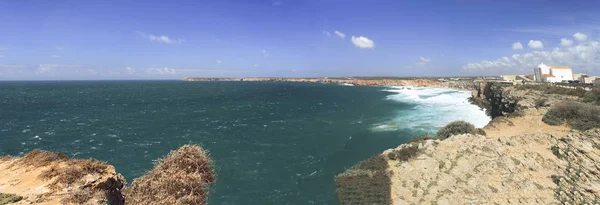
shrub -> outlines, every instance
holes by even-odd
[[[208,185],[215,183],[215,177],[212,160],[208,156],[207,152],[197,145],[185,145],[176,150],[171,152],[164,158],[158,160],[153,169],[149,171],[144,175],[134,180],[130,188],[126,190],[126,204],[207,204],[208,190]]]
[[[38,149],[35,149],[30,152],[26,154],[21,158],[19,159],[18,163],[25,165],[37,167],[41,167],[50,165],[53,162],[64,161],[68,159],[68,156],[60,152],[52,152],[42,151]]]
[[[436,136],[429,135],[428,133],[425,134],[421,136],[415,137],[413,137],[408,143],[408,144],[413,143],[418,143],[422,142],[426,140],[435,139],[437,139]]]
[[[445,139],[451,136],[461,134],[479,134],[480,132],[470,123],[463,121],[455,121],[450,123],[438,131],[436,135],[439,139]]]
[[[551,94],[570,95],[574,96],[583,97],[584,96],[586,92],[584,88],[578,87],[574,89],[570,88],[566,88],[544,84],[539,84],[537,85],[522,85],[517,87],[516,89],[520,90],[524,90],[528,89],[533,90],[538,90],[543,92],[547,94]]]
[[[586,93],[583,99],[584,102],[595,103],[595,104],[600,105],[600,88],[595,88],[587,92]]]
[[[417,156],[419,152],[419,150],[416,144],[413,144],[412,146],[401,148],[403,149],[396,149],[389,153],[388,154],[388,158],[391,160],[406,161]]]
[[[0,205],[11,204],[11,203],[15,203],[23,199],[23,197],[19,196],[14,194],[0,193]]]
[[[586,130],[600,127],[600,107],[593,105],[584,103],[574,102],[563,102],[552,106],[548,112],[543,115],[542,121],[550,125],[559,125],[565,123],[569,124],[571,126],[575,129],[582,130]]]
[[[340,174],[335,177],[336,191],[340,204],[368,204],[387,205],[391,204],[391,182],[390,177],[387,171],[388,165],[386,159],[381,155],[376,155],[366,160],[361,162],[345,172]]]
[[[536,99],[534,102],[536,108],[545,107],[547,103],[548,99],[543,97]]]

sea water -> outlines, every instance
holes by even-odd
[[[130,182],[153,166],[153,161],[184,144],[199,144],[209,151],[216,167],[217,181],[212,188],[208,204],[337,204],[333,177],[362,160],[408,141],[413,137],[427,133],[435,133],[440,127],[454,120],[466,120],[482,128],[489,120],[482,110],[468,103],[469,92],[435,88],[346,86],[333,84],[276,82],[192,82],[170,81],[65,81],[61,82],[0,82],[0,155],[21,155],[37,148],[50,151],[59,151],[76,158],[95,158],[112,164]]]

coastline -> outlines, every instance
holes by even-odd
[[[498,86],[487,84],[479,90],[473,98],[481,101],[497,115],[484,127],[485,135],[477,134],[465,134],[455,135],[444,140],[427,138],[413,141],[385,151],[361,162],[356,166],[337,176],[336,183],[338,197],[343,205],[361,200],[366,203],[377,201],[382,204],[551,204],[581,204],[600,199],[600,177],[596,174],[600,169],[600,150],[596,145],[600,143],[600,128],[584,131],[574,130],[565,125],[552,126],[542,122],[542,118],[552,105],[567,100],[578,100],[570,96],[543,93],[537,90],[517,89],[513,86]],[[536,100],[542,97],[548,97],[548,103],[542,107],[536,106]],[[360,194],[365,190],[378,193],[380,197],[374,198]],[[413,154],[408,158],[398,159],[396,153]]]

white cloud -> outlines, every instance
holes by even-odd
[[[431,59],[423,57],[420,57],[420,61],[415,64],[418,66],[423,66],[427,64],[431,61]]]
[[[576,33],[572,36],[578,41],[583,41],[587,40],[587,37],[589,37],[585,34],[581,33],[577,32],[579,33]]]
[[[50,56],[53,58],[59,58],[62,56],[55,54]]]
[[[272,4],[274,6],[279,6],[283,4],[283,2],[281,1],[273,1]]]
[[[259,66],[258,64],[254,64],[253,67],[255,67],[255,68]]]
[[[56,46],[55,49],[58,50],[64,50],[64,47],[60,46]]]
[[[528,44],[529,47],[533,49],[543,49],[544,47],[543,43],[541,41],[535,40],[530,40]]]
[[[35,70],[34,72],[37,74],[41,74],[50,73],[55,71],[58,69],[66,69],[81,68],[84,66],[80,65],[61,64],[39,64]]]
[[[296,69],[291,69],[292,72],[296,72]]]
[[[186,40],[180,39],[173,39],[167,36],[162,35],[158,36],[152,34],[148,34],[143,32],[138,32],[139,35],[151,41],[157,41],[162,43],[171,44],[177,44],[182,43]]]
[[[126,67],[125,70],[126,73],[130,75],[132,75],[136,73],[137,72],[136,69],[130,67]]]
[[[221,64],[223,62],[220,60],[216,60],[217,65],[218,64]]]
[[[165,67],[163,68],[153,68],[147,69],[147,73],[152,74],[167,75],[165,74],[172,75],[177,73],[177,71],[176,70],[172,68]]]
[[[523,45],[519,42],[514,43],[512,45],[512,49],[515,50],[521,50],[523,49]]]
[[[5,47],[0,47],[0,51],[5,51],[9,49]]]
[[[600,42],[595,41],[593,42],[582,43],[576,46],[571,47],[555,48],[551,51],[535,51],[521,55],[517,54],[507,57],[503,57],[493,61],[484,61],[477,63],[472,63],[462,66],[462,69],[466,71],[484,71],[488,73],[494,71],[497,73],[518,72],[522,72],[533,73],[532,69],[543,62],[548,65],[564,65],[569,66],[577,72],[587,69],[598,69],[600,66]]]
[[[268,57],[269,55],[265,49],[261,50],[261,52],[262,52],[264,57]]]
[[[573,45],[573,40],[568,39],[564,38],[561,38],[561,45],[565,47],[568,47]]]
[[[352,43],[356,46],[360,48],[371,48],[371,49],[375,47],[375,46],[374,42],[366,37],[361,36],[357,37],[353,36],[351,38]]]
[[[323,30],[322,33],[327,36],[331,36],[331,33],[327,31]]]
[[[346,37],[346,34],[345,34],[341,32],[336,30],[336,31],[333,32],[339,37],[343,39]]]

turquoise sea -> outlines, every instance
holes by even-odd
[[[334,176],[362,160],[403,143],[415,136],[434,132],[448,122],[459,119],[470,121],[481,127],[490,120],[482,111],[467,102],[468,92],[443,89],[398,87],[368,87],[310,83],[268,82],[193,82],[171,81],[63,81],[59,82],[0,82],[0,155],[21,155],[36,148],[51,151],[59,151],[78,158],[94,158],[109,162],[130,182],[152,167],[154,160],[187,143],[200,144],[210,152],[216,166],[217,182],[211,189],[209,204],[337,204],[333,180]]]

